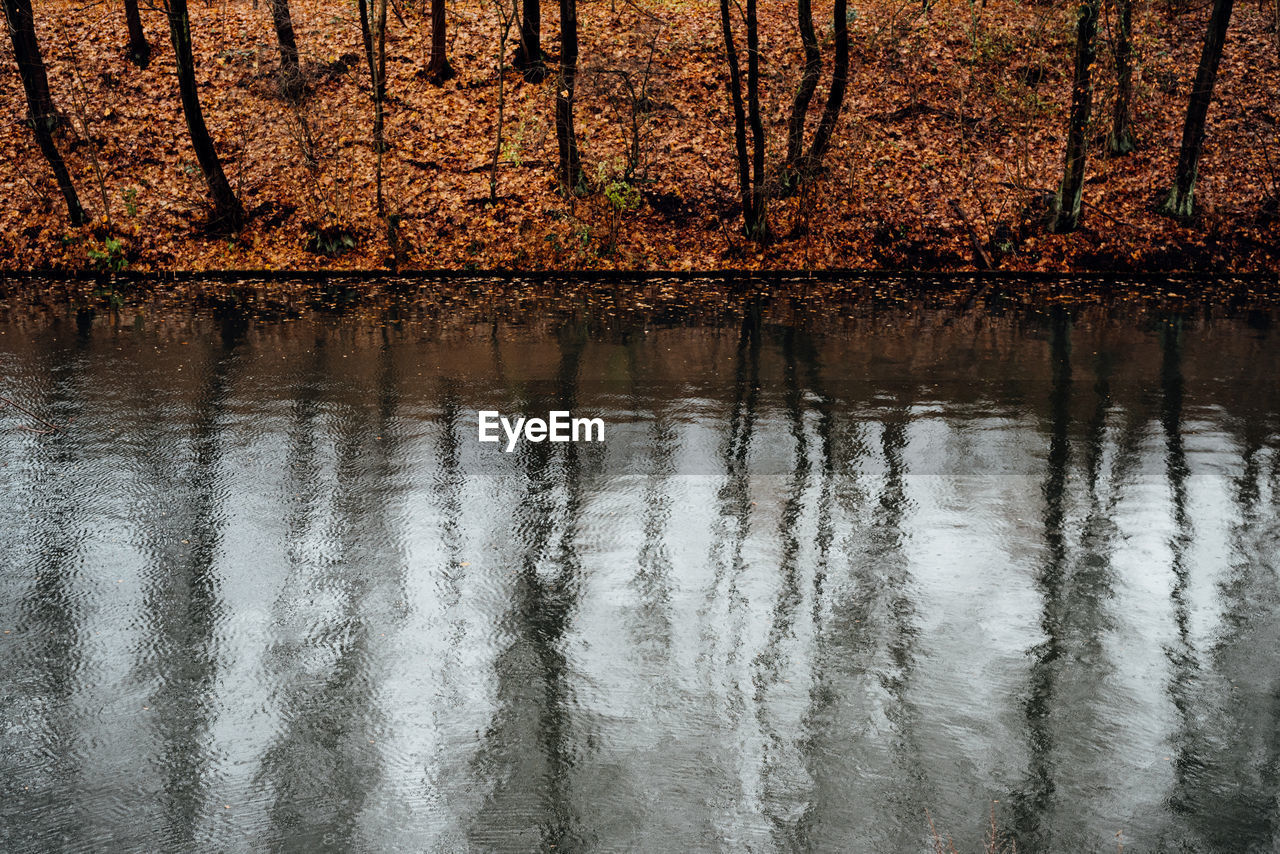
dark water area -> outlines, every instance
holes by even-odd
[[[0,303],[0,397],[0,470],[0,851],[933,852],[933,828],[963,852],[980,852],[992,825],[1021,852],[1273,852],[1280,849],[1280,350],[1272,310],[1089,301],[883,298],[859,311],[751,297],[659,310],[580,300],[479,311],[475,294],[451,304],[349,306],[332,291],[315,300],[127,301]],[[539,415],[561,408],[606,421],[604,443],[521,444],[513,454],[477,441],[477,410]]]

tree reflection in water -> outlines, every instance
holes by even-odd
[[[69,430],[44,436],[18,431],[15,412],[0,418],[0,792],[0,849],[79,850],[919,850],[930,841],[925,809],[963,851],[980,844],[989,807],[1024,853],[1115,848],[1202,852],[1270,852],[1277,842],[1280,687],[1270,652],[1280,643],[1280,492],[1280,350],[1266,323],[1172,315],[1149,322],[1071,308],[962,314],[886,308],[841,322],[797,309],[784,318],[760,296],[732,326],[633,326],[614,317],[423,326],[410,316],[251,321],[233,311],[170,317],[79,312],[55,321],[0,320],[4,392]],[[475,442],[475,408],[539,415],[560,407],[607,420],[605,446],[524,444],[513,455]]]

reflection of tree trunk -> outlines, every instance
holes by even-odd
[[[217,566],[227,516],[224,511],[222,418],[231,392],[233,369],[244,328],[234,315],[223,320],[221,346],[213,353],[206,384],[200,389],[189,417],[191,468],[182,472],[183,448],[159,439],[146,445],[151,449],[148,467],[154,480],[145,484],[156,507],[165,507],[158,528],[147,535],[154,539],[144,609],[148,630],[147,655],[137,666],[154,685],[150,699],[161,743],[157,763],[163,770],[166,825],[179,848],[194,845],[209,791],[212,757],[208,734],[219,703],[214,694],[219,668],[217,635],[224,611]],[[188,425],[160,422],[162,430],[181,430]],[[168,458],[154,456],[158,447],[171,450]]]
[[[1055,736],[1050,720],[1055,707],[1059,664],[1064,652],[1063,619],[1067,551],[1066,530],[1066,493],[1070,455],[1070,405],[1072,392],[1071,323],[1064,309],[1054,308],[1050,321],[1050,355],[1052,380],[1049,403],[1049,444],[1045,482],[1042,490],[1044,501],[1043,521],[1046,551],[1045,561],[1035,581],[1042,600],[1040,628],[1046,638],[1032,650],[1029,693],[1024,703],[1029,753],[1028,777],[1013,798],[1013,826],[1019,849],[1038,850],[1051,848],[1049,812],[1054,808],[1056,767],[1054,761]]]
[[[576,444],[563,444],[563,478],[556,477],[552,446],[546,442],[531,445],[524,457],[527,492],[519,504],[521,516],[511,528],[521,539],[511,606],[504,620],[513,642],[498,656],[496,677],[499,708],[481,746],[478,764],[489,766],[482,773],[499,781],[473,825],[472,838],[478,848],[569,851],[585,848],[572,798],[571,690],[568,681],[569,664],[563,646],[577,602],[581,571],[576,525],[582,513],[583,487]],[[567,329],[562,332],[561,364],[546,409],[530,403],[529,410],[575,409],[577,378],[585,339],[579,330]],[[556,494],[563,489],[565,502],[557,507]]]
[[[6,781],[6,804],[0,808],[0,839],[10,851],[45,851],[51,849],[50,816],[71,816],[85,787],[85,745],[100,737],[99,728],[111,725],[95,705],[86,720],[84,698],[105,687],[94,681],[96,640],[88,630],[101,576],[96,558],[85,546],[94,525],[94,491],[101,489],[102,467],[84,464],[91,455],[81,437],[89,437],[88,447],[101,437],[84,422],[75,430],[51,434],[28,446],[12,444],[22,464],[0,469],[0,514],[9,526],[0,537],[2,577],[6,618],[3,652],[4,675],[0,679],[0,716],[4,729],[0,753],[10,774],[21,773],[22,787],[12,777]],[[63,341],[44,335],[33,354],[34,374],[53,378],[45,405],[48,418],[61,424],[83,419],[90,407],[85,393],[93,384],[83,367],[101,363],[103,356],[86,346],[69,351]],[[57,846],[66,850],[91,850],[102,841],[90,838],[91,822],[69,820],[58,824]]]
[[[801,525],[811,472],[808,438],[806,432],[804,399],[798,375],[796,328],[789,326],[783,331],[784,383],[785,404],[794,448],[794,462],[778,527],[778,540],[781,546],[777,596],[773,609],[767,638],[752,662],[752,675],[754,712],[763,736],[776,748],[766,753],[761,771],[763,788],[767,791],[774,788],[781,792],[787,791],[787,780],[802,760],[797,748],[784,748],[788,740],[775,722],[771,693],[776,690],[787,691],[783,685],[804,678],[797,670],[797,662],[787,656],[786,643],[796,635],[796,621],[803,598],[800,581]],[[787,841],[789,848],[802,849],[804,841],[795,822],[775,819],[775,835]]]
[[[717,526],[712,546],[713,580],[707,595],[707,609],[713,605],[727,579],[729,608],[737,599],[737,585],[745,564],[743,548],[749,527],[752,511],[749,468],[748,464],[757,413],[761,335],[760,305],[757,297],[751,297],[745,310],[737,342],[734,381],[734,399],[725,437],[719,451],[726,477],[717,497]],[[712,641],[714,619],[705,614],[704,640]]]
[[[332,485],[331,515],[319,537],[326,547],[316,562],[298,562],[299,583],[333,592],[329,605],[315,606],[307,624],[296,627],[298,605],[288,607],[296,626],[269,652],[269,677],[277,688],[283,723],[278,736],[264,754],[259,775],[271,784],[275,796],[269,812],[272,830],[269,847],[295,847],[301,850],[350,850],[360,847],[361,821],[374,788],[383,773],[381,753],[373,737],[382,722],[374,697],[382,686],[372,677],[378,642],[371,628],[376,618],[395,613],[392,603],[404,602],[404,559],[387,500],[370,501],[370,497],[394,493],[399,435],[395,425],[400,401],[400,382],[394,363],[395,352],[385,330],[372,395],[335,409]],[[316,660],[327,663],[321,673],[313,670]],[[379,625],[389,636],[393,627]]]
[[[664,663],[668,660],[673,637],[672,613],[670,608],[672,560],[666,541],[668,523],[672,513],[672,500],[668,491],[674,471],[674,459],[678,436],[658,399],[646,400],[638,387],[647,366],[640,364],[641,343],[649,341],[638,336],[626,342],[628,372],[631,380],[633,408],[638,414],[642,405],[651,405],[650,419],[651,429],[648,445],[652,466],[645,474],[647,484],[643,497],[642,540],[636,562],[636,571],[633,583],[640,604],[637,631],[637,645],[655,649]]]

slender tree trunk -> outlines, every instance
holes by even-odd
[[[721,23],[726,53],[726,60],[729,72],[729,86],[735,123],[734,133],[736,161],[738,169],[739,186],[745,225],[749,224],[752,208],[751,177],[746,138],[746,117],[741,87],[741,73],[732,26],[730,7],[730,0],[720,0]]]
[[[1096,34],[1100,0],[1082,0],[1078,7],[1076,33],[1075,66],[1063,178],[1055,200],[1050,225],[1052,231],[1060,233],[1073,231],[1078,227],[1088,146],[1087,133],[1092,101],[1092,84],[1091,73],[1096,54]]]
[[[841,111],[847,86],[850,60],[847,0],[835,0],[833,12],[835,47],[833,76],[825,107],[812,141],[806,164],[806,172],[814,172],[820,168],[831,139]]]
[[[514,5],[517,0],[512,0],[513,4],[510,16],[506,12],[505,0],[496,0],[496,5],[500,18],[500,31],[497,55],[498,87],[498,103],[496,137],[491,159],[489,180],[490,202],[496,204],[498,183],[497,178],[499,161],[502,153],[505,102],[505,55],[511,24],[519,12]]]
[[[212,224],[218,228],[236,229],[243,223],[244,211],[225,175],[212,138],[205,123],[197,89],[187,0],[167,0],[166,11],[173,45],[183,111],[195,153],[207,184],[213,208]]]
[[[281,90],[286,96],[294,97],[301,93],[302,79],[299,64],[299,54],[288,0],[269,0],[271,13],[280,55],[280,78]]]
[[[547,72],[540,40],[540,25],[541,19],[540,0],[523,0],[520,30],[520,39],[514,62],[517,69],[521,70],[526,81],[536,83],[545,79]]]
[[[1192,215],[1199,160],[1206,131],[1207,116],[1224,45],[1234,0],[1215,0],[1207,29],[1200,62],[1188,105],[1175,181],[1168,198],[1161,209],[1166,214],[1181,218],[1188,218]]]
[[[49,93],[47,76],[35,33],[32,9],[30,0],[4,0],[5,16],[27,101],[30,123],[39,148],[48,162],[66,202],[70,222],[74,225],[82,224],[87,218],[79,200],[65,163],[54,141],[52,131],[58,122]]]
[[[445,0],[431,0],[431,19],[432,33],[431,54],[427,70],[427,80],[437,86],[457,75],[448,60],[447,55],[446,5]]]
[[[798,25],[805,57],[805,62],[793,102],[789,126],[785,167],[787,184],[798,181],[802,166],[801,159],[803,155],[804,131],[808,110],[817,87],[821,69],[821,58],[814,26],[811,0],[797,0]]]
[[[129,37],[127,52],[129,59],[139,67],[145,69],[149,64],[151,47],[146,38],[141,21],[138,5],[138,0],[124,0],[124,4]]]
[[[1116,0],[1118,8],[1118,30],[1115,46],[1115,63],[1117,75],[1117,88],[1114,106],[1112,128],[1108,138],[1108,151],[1114,155],[1121,155],[1133,152],[1136,147],[1130,127],[1130,106],[1132,98],[1132,45],[1131,32],[1133,0]]]
[[[556,113],[556,129],[559,148],[559,169],[562,188],[567,193],[575,192],[581,180],[581,167],[574,126],[573,113],[578,55],[578,42],[576,0],[560,0],[561,34],[561,59],[557,84]]]
[[[375,0],[372,17],[366,0],[358,0],[358,7],[367,62],[370,73],[374,107],[373,144],[376,157],[375,166],[376,202],[379,217],[385,217],[385,201],[383,189],[383,158],[385,149],[384,136],[385,65],[386,61],[385,38],[388,0]]]
[[[767,189],[765,185],[765,140],[760,106],[759,85],[759,58],[760,54],[757,9],[757,0],[748,0],[746,15],[748,60],[747,67],[747,104],[748,120],[752,133],[752,157],[753,173],[751,214],[747,224],[749,236],[760,242],[766,242],[769,238],[767,218]]]

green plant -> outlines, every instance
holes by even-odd
[[[347,228],[339,224],[332,224],[321,226],[314,226],[307,230],[306,247],[308,251],[330,257],[337,257],[353,249],[358,244],[355,235]]]
[[[138,212],[137,202],[138,196],[137,188],[133,187],[129,187],[124,190],[123,197],[127,213],[129,217],[135,217]]]
[[[90,266],[94,269],[105,272],[120,272],[128,268],[128,263],[123,242],[116,237],[109,237],[101,244],[101,248],[91,246],[87,251],[87,255]]]

